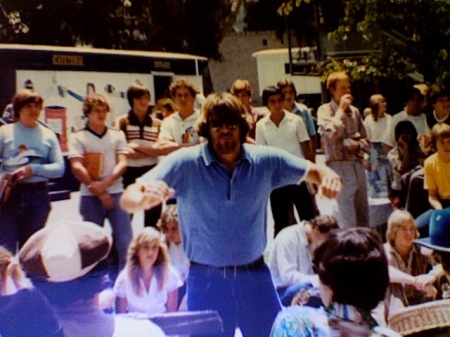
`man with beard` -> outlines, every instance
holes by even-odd
[[[121,201],[122,207],[130,212],[154,207],[175,193],[178,201],[179,220],[185,252],[191,262],[187,283],[188,310],[217,310],[224,323],[223,337],[232,337],[238,325],[245,336],[268,337],[274,319],[281,306],[268,269],[262,257],[266,244],[266,208],[270,193],[275,188],[300,182],[304,179],[319,185],[319,191],[325,196],[334,198],[342,188],[340,179],[334,171],[325,167],[321,167],[276,148],[255,146],[245,143],[249,127],[244,117],[245,108],[236,97],[226,93],[220,94],[216,93],[208,96],[203,106],[203,111],[197,125],[198,134],[206,139],[207,143],[183,149],[172,153],[153,169],[128,187]]]

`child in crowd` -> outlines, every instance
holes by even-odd
[[[166,242],[171,265],[177,270],[180,275],[184,285],[178,289],[178,304],[179,306],[186,292],[186,284],[185,282],[187,278],[190,264],[189,260],[184,252],[179,225],[177,206],[172,204],[167,206],[164,212],[162,213],[161,218],[158,224],[158,228],[165,234]]]
[[[432,300],[435,294],[431,285],[424,291],[417,289],[417,284],[424,283],[432,284],[436,281],[439,273],[437,269],[431,269],[437,264],[432,256],[423,254],[421,249],[413,242],[420,236],[413,218],[409,212],[404,210],[395,210],[390,216],[388,220],[388,228],[386,234],[386,242],[384,246],[389,265],[397,269],[414,277],[414,284],[402,284],[392,281],[389,288],[388,297],[393,296],[397,298],[406,306],[417,304]]]
[[[177,272],[169,263],[169,258],[166,247],[161,238],[161,234],[155,229],[151,227],[146,227],[133,239],[128,250],[128,259],[125,267],[119,275],[114,286],[114,290],[117,296],[116,309],[117,313],[135,312],[151,314],[176,311],[178,302],[178,288],[183,284]]]
[[[417,139],[418,135],[415,127],[411,122],[405,120],[398,123],[395,128],[395,139],[396,143],[393,149],[388,152],[387,156],[392,168],[393,176],[391,186],[390,197],[394,206],[398,208],[404,207],[405,204],[410,175],[423,164],[423,155],[420,149],[419,144]]]
[[[388,184],[390,173],[390,165],[383,150],[382,140],[386,132],[389,132],[391,116],[386,113],[387,105],[385,98],[379,94],[370,96],[370,114],[365,118],[364,123],[370,143],[370,169],[368,173],[368,180],[369,196],[373,198],[386,198],[388,195]]]
[[[432,208],[419,216],[416,220],[419,230],[424,236],[427,236],[430,219],[433,211],[450,207],[450,126],[444,123],[437,123],[432,129],[432,145],[436,148],[437,152],[432,155],[425,160],[424,169],[424,187],[428,192],[428,200]]]

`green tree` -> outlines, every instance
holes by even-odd
[[[425,82],[438,83],[446,86],[450,86],[450,65],[449,61],[450,35],[450,0],[342,0],[336,1],[314,0],[290,0],[284,1],[278,10],[281,15],[290,15],[295,9],[302,10],[311,2],[323,12],[327,13],[327,8],[329,3],[335,6],[337,2],[340,8],[337,25],[328,34],[328,38],[335,42],[337,48],[344,46],[354,39],[361,39],[360,48],[368,50],[376,50],[377,52],[368,53],[363,57],[357,58],[337,59],[329,58],[323,62],[321,70],[325,76],[331,71],[338,69],[345,69],[349,71],[354,79],[358,79],[369,82],[374,80],[391,78],[402,80],[411,74],[422,74]]]
[[[82,44],[105,48],[170,51],[175,52],[185,52],[220,59],[219,45],[224,35],[231,27],[236,14],[231,10],[233,1],[228,0],[67,0],[0,0],[3,12],[0,16],[0,42],[72,46],[78,44]]]

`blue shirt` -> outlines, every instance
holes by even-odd
[[[293,113],[301,117],[302,117],[304,123],[306,127],[308,134],[310,137],[316,135],[316,130],[315,128],[313,119],[311,114],[309,110],[305,105],[295,102],[294,103],[294,108],[292,112]]]
[[[2,170],[11,172],[25,165],[30,165],[32,172],[32,176],[23,182],[31,183],[47,181],[53,178],[57,178],[63,175],[65,166],[60,146],[57,138],[54,132],[44,126],[40,125],[34,128],[28,128],[17,122],[5,125],[0,128],[0,157],[2,160]]]
[[[179,150],[168,156],[152,170],[139,179],[143,184],[157,180],[162,180],[175,189],[178,202],[178,213],[183,243],[186,254],[191,261],[214,266],[243,265],[258,259],[263,253],[267,242],[266,233],[266,218],[268,198],[273,189],[279,187],[300,182],[308,171],[308,162],[279,149],[266,146],[242,145],[241,158],[236,164],[231,175],[225,165],[221,164],[212,152],[207,143]]]

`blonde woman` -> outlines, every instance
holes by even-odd
[[[53,312],[49,303],[37,289],[33,288],[32,284],[28,278],[26,278],[15,257],[4,247],[0,246],[0,335],[12,337],[16,336],[61,337],[65,336],[62,329]]]
[[[391,116],[386,113],[387,109],[387,103],[384,97],[378,93],[370,97],[370,114],[365,118],[364,123],[371,146],[370,147],[370,169],[368,173],[368,184],[369,196],[374,198],[387,197],[388,195],[388,183],[390,175],[390,165],[384,152],[383,151],[383,145],[381,141],[385,135],[390,130]]]
[[[127,262],[125,267],[118,276],[114,288],[117,297],[116,306],[117,313],[136,312],[149,314],[177,311],[178,289],[182,284],[179,274],[169,263],[169,258],[166,247],[159,232],[155,229],[151,227],[145,227],[132,241],[128,250]]]
[[[439,269],[432,269],[436,263],[432,257],[423,254],[418,246],[414,242],[419,237],[419,233],[413,217],[408,211],[402,210],[395,210],[390,216],[388,220],[388,228],[386,234],[386,242],[384,246],[389,265],[401,271],[414,277],[412,284],[405,284],[391,283],[389,290],[391,295],[401,300],[404,306],[422,303],[433,299],[429,291],[422,291],[417,289],[420,283],[426,283],[431,284],[436,281]]]

